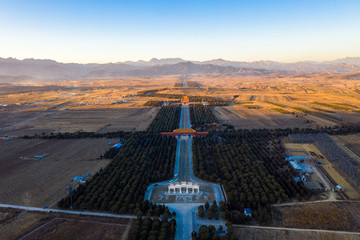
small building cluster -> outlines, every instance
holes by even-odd
[[[174,183],[170,183],[168,186],[168,194],[199,194],[199,184],[192,182],[176,182]]]
[[[252,215],[252,211],[251,208],[246,208],[245,207],[244,212],[245,217],[250,217],[251,219]]]
[[[49,155],[46,153],[45,153],[41,155],[36,155],[32,158],[39,160],[44,158]]]
[[[74,182],[81,183],[86,183],[85,177],[81,176],[75,176],[73,179]]]
[[[117,101],[110,103],[112,104],[116,104],[127,103],[130,101],[128,99],[124,99],[126,100]]]
[[[207,132],[197,132],[196,130],[192,129],[176,129],[172,131],[174,132],[161,132],[160,134],[164,136],[201,136],[206,135],[209,133]]]
[[[321,191],[325,191],[329,190],[324,186],[324,184],[318,181],[313,181],[312,182],[311,177],[314,172],[314,168],[308,162],[313,161],[313,157],[309,156],[294,156],[290,157],[287,157],[286,160],[287,160],[298,175],[299,176],[293,179],[297,182],[303,182],[305,186],[306,187],[312,191],[316,192]]]
[[[118,143],[112,146],[112,148],[119,149],[122,147],[123,143],[119,142],[121,143]]]
[[[186,96],[185,95],[182,99],[181,104],[184,105],[188,105],[189,103],[189,98]]]

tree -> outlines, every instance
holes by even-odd
[[[205,217],[205,213],[203,207],[204,206],[199,206],[198,211],[198,215],[200,218],[204,218]]]
[[[199,234],[199,240],[207,240],[209,239],[209,235],[208,230],[206,225],[202,225],[201,227],[200,225],[198,236]]]

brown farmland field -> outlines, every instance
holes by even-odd
[[[344,135],[332,136],[343,149],[353,157],[356,159],[358,159],[360,162],[360,135],[358,134],[353,134],[349,135]]]
[[[0,136],[30,134],[54,131],[97,131],[101,132],[117,130],[132,131],[144,130],[152,120],[158,110],[142,107],[147,100],[170,100],[165,98],[137,95],[139,91],[158,89],[158,93],[191,95],[192,96],[208,96],[220,98],[228,102],[228,107],[217,107],[213,109],[220,122],[232,124],[237,128],[301,128],[308,127],[313,128],[343,124],[360,124],[360,95],[357,91],[359,87],[357,80],[342,79],[341,76],[326,76],[319,74],[289,75],[280,77],[268,76],[240,76],[234,77],[218,74],[212,75],[190,75],[186,76],[189,81],[195,82],[200,86],[195,88],[174,88],[174,84],[184,77],[176,75],[152,78],[107,79],[90,79],[75,81],[65,81],[45,83],[25,83],[19,86],[13,85],[7,85],[0,90],[0,104],[11,104],[6,107],[0,107]],[[255,105],[259,109],[252,109]]]
[[[281,114],[271,110],[263,108],[259,109],[248,109],[240,105],[232,105],[234,106],[222,107],[214,107],[213,111],[218,120],[222,123],[230,124],[237,128],[251,129],[254,128],[268,128],[272,129],[279,128],[303,128],[310,127],[310,124],[307,124],[305,120],[294,116],[289,114]]]
[[[50,213],[28,212],[20,210],[6,209],[0,209],[0,214],[6,215],[10,216],[5,221],[0,223],[0,239],[17,239],[21,238],[28,239],[96,239],[127,239],[127,237],[133,221],[128,219],[99,217],[91,216],[84,216],[54,213]],[[9,215],[16,212],[16,215]]]
[[[323,202],[300,204],[289,206],[281,206],[273,207],[273,224],[271,225],[282,227],[302,228],[330,230],[360,232],[360,202],[337,202]]]
[[[27,111],[25,112],[14,112],[10,114],[4,112],[0,112],[0,121],[4,127],[0,133],[1,135],[18,136],[30,135],[46,133],[71,132],[82,131],[93,132],[131,131],[142,131],[146,129],[158,112],[159,108],[125,108],[121,109],[87,109],[50,112]]]
[[[0,195],[0,202],[6,204],[11,204],[42,207],[54,205],[62,197],[68,192],[64,190],[70,183],[74,176],[84,176],[89,173],[93,174],[108,164],[109,160],[97,160],[95,159],[111,147],[107,144],[110,139],[74,139],[68,140],[20,139],[15,139],[8,141],[0,140],[0,147],[2,150],[0,157],[0,184],[1,188]],[[33,156],[46,153],[49,155],[40,160],[33,159]]]
[[[329,240],[356,240],[360,239],[360,236],[355,234],[332,233],[326,232],[318,232],[302,230],[282,229],[272,229],[256,228],[252,228],[245,226],[239,226],[233,225],[235,235],[240,239],[245,239],[254,240],[258,239],[267,240],[274,240],[272,239],[281,240],[290,240],[288,239],[295,240],[312,239]]]

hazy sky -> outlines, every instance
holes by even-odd
[[[192,60],[206,60],[218,58],[243,61],[266,60],[286,61],[290,62],[302,60],[329,60],[350,56],[360,56],[360,0],[289,0],[285,1],[275,0],[239,0],[235,1],[221,0],[195,0],[191,1],[159,0],[138,1],[134,0],[93,1],[87,0],[0,0],[0,57],[31,58],[52,59],[64,62],[97,62],[101,63],[143,59],[177,57]]]

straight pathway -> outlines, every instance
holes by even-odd
[[[193,182],[201,184],[202,186],[206,185],[211,187],[214,193],[216,202],[225,201],[225,199],[220,188],[220,185],[200,180],[195,177],[193,172],[192,149],[192,136],[181,136],[177,138],[177,142],[176,159],[174,173],[174,178],[168,181],[166,181],[150,184],[145,195],[145,200],[150,200],[153,189],[158,186],[167,186],[170,182],[182,181]],[[191,239],[191,232],[198,229],[195,216],[198,207],[205,203],[167,203],[166,205],[171,211],[175,211],[177,224],[175,238],[176,240],[185,239]],[[187,129],[191,128],[189,105],[182,105],[181,110],[179,129]],[[222,224],[221,220],[208,220],[215,225]]]
[[[360,232],[339,231],[331,230],[313,229],[307,229],[295,228],[277,227],[258,226],[248,225],[233,225],[233,228],[251,228],[275,230],[281,230],[292,231],[296,231],[315,232],[331,233],[338,234],[345,234],[360,235]]]
[[[44,212],[51,213],[49,212],[61,213],[79,215],[94,216],[105,217],[120,218],[135,219],[138,217],[131,215],[125,215],[113,214],[96,212],[82,211],[65,210],[46,208],[30,207],[26,206],[14,205],[4,204],[0,204],[0,208],[8,208],[25,210],[30,211],[40,212]]]

